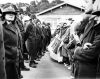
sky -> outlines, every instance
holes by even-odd
[[[30,4],[31,1],[38,1],[38,2],[42,0],[0,0],[0,4],[9,3],[7,2],[12,3],[14,3],[15,4],[19,2],[26,3]],[[84,2],[86,0],[63,0],[61,1],[68,2],[68,1],[71,2],[73,4],[74,2],[75,5],[84,6],[85,5]],[[54,0],[49,0],[47,1],[52,2]]]
[[[26,3],[30,3],[30,1],[36,1],[36,0],[0,0],[0,2],[1,4],[9,2],[13,3],[22,2]],[[48,0],[50,2],[54,0]],[[42,0],[38,0],[37,1],[41,1]],[[61,0],[63,1],[65,0]]]
[[[0,0],[0,3],[3,4],[8,2],[15,3],[22,2],[26,3],[30,3],[30,1],[36,1],[36,0]],[[47,1],[52,2],[54,0],[49,0]],[[71,0],[76,2],[78,1],[76,0]],[[67,0],[61,0],[64,1],[69,1]],[[37,1],[41,1],[42,0],[38,0]],[[78,0],[81,1],[83,0]]]

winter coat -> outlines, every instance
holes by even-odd
[[[19,42],[19,36],[17,28],[18,30],[18,26],[12,24],[8,25],[5,23],[4,22],[3,27],[4,40],[4,44],[6,59],[6,63],[9,62],[15,62],[18,54],[19,52],[19,44],[20,40]],[[14,26],[15,26],[15,27],[14,28]]]
[[[5,63],[6,65],[5,66],[7,75],[7,79],[18,79],[19,75],[18,74],[19,60],[20,48],[21,50],[20,45],[20,32],[18,28],[17,24],[13,23],[15,24],[9,24],[9,25],[5,22],[3,25],[3,31],[4,39],[3,37],[4,41],[5,55]],[[10,74],[9,72],[10,70]]]
[[[5,66],[5,51],[4,47],[3,34],[3,28],[1,24],[1,20],[0,23],[0,79],[6,79],[6,75]]]
[[[91,19],[87,25],[86,25],[83,36],[82,40],[82,46],[80,47],[78,47],[75,49],[73,58],[75,59],[75,63],[74,66],[75,64],[74,68],[75,66],[74,72],[75,78],[78,79],[85,79],[83,78],[90,79],[96,79],[96,77],[98,66],[98,57],[100,53],[100,24],[96,25],[95,26],[95,22],[93,18],[92,21]],[[87,44],[87,42],[92,44],[93,45],[88,48],[90,49],[83,49],[83,47],[82,47],[86,42]]]
[[[63,46],[65,45],[67,45],[69,41],[69,35],[70,29],[68,27],[65,33],[62,38],[64,43],[64,45],[62,46],[62,50],[61,55],[65,57],[68,57],[68,53],[66,52],[69,52],[65,49],[67,48]]]
[[[30,23],[27,28],[25,34],[25,40],[27,40],[27,48],[30,54],[33,53],[34,53],[34,51],[38,49],[39,42],[41,37],[39,34],[39,31],[37,27],[32,23]]]

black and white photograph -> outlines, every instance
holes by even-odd
[[[100,0],[0,0],[0,79],[100,79]]]

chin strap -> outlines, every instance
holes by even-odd
[[[9,20],[6,20],[7,24],[12,24],[13,21]]]

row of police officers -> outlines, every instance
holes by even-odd
[[[46,46],[49,44],[51,36],[50,25],[49,23],[44,23],[42,24],[40,20],[35,17],[37,16],[33,15],[30,15],[31,19],[28,20],[28,24],[23,24],[21,16],[21,14],[19,11],[19,15],[16,11],[13,4],[9,4],[4,5],[1,9],[0,15],[1,13],[0,22],[0,79],[20,79],[22,77],[21,72],[21,70],[30,70],[24,64],[24,57],[23,57],[25,53],[29,54],[29,57],[27,56],[29,58],[30,62],[29,61],[29,66],[35,68],[37,63],[36,60],[40,59],[41,57],[44,53],[46,49]],[[27,40],[27,44],[26,46],[26,42]]]

